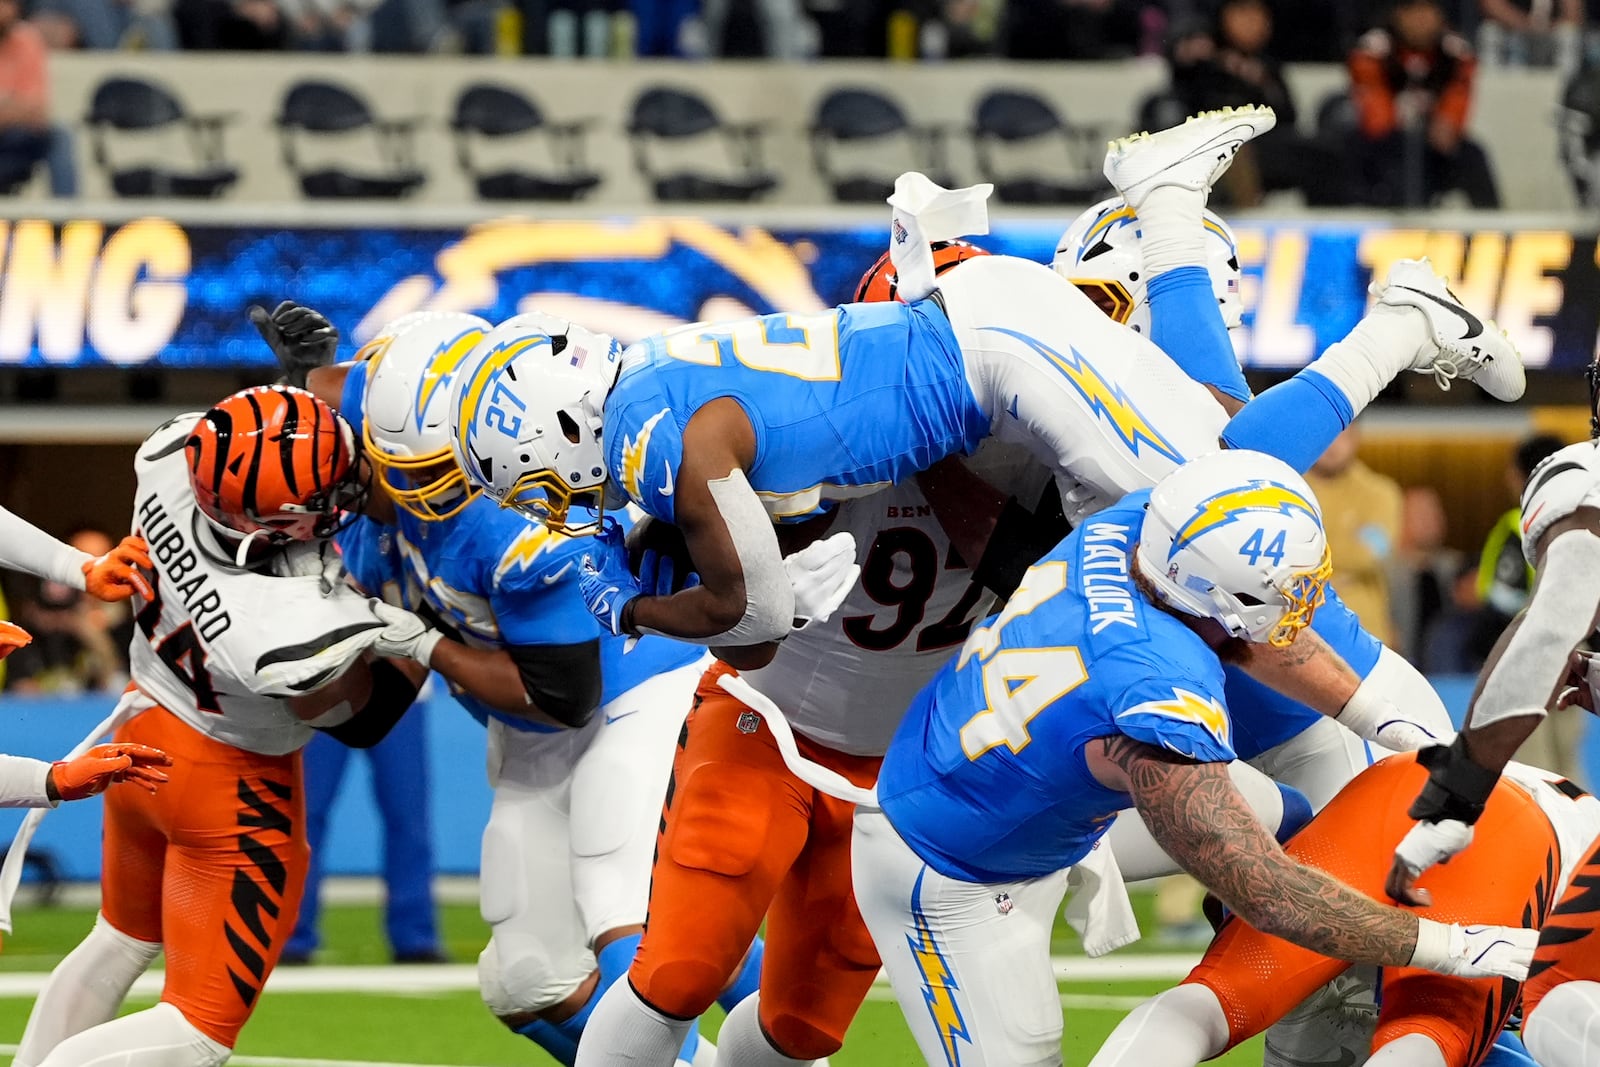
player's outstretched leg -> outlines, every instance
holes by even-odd
[[[1524,1025],[1523,1036],[1529,1050],[1543,1067],[1597,1067],[1600,1063],[1600,983],[1589,981],[1572,981],[1554,987],[1529,1014]]]
[[[1229,1026],[1216,993],[1204,985],[1190,983],[1177,986],[1156,996],[1137,1007],[1122,1020],[1090,1062],[1090,1067],[1192,1067],[1221,1053],[1230,1043]]]

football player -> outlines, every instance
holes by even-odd
[[[478,964],[484,1001],[508,1028],[535,1041],[562,1062],[571,1063],[594,1005],[632,962],[644,921],[652,851],[673,753],[707,654],[698,647],[651,637],[624,654],[624,640],[601,632],[578,594],[578,565],[586,544],[495,505],[469,487],[452,458],[443,416],[450,383],[462,359],[485,334],[488,323],[462,314],[433,314],[386,328],[353,370],[312,373],[314,388],[343,373],[341,408],[357,422],[391,512],[388,526],[365,520],[339,538],[349,566],[363,587],[424,613],[438,629],[420,660],[442,674],[463,706],[488,727],[493,806],[483,842],[482,913],[494,933]],[[729,1008],[754,987],[757,961],[743,975],[724,974],[715,991]],[[675,1053],[692,1062],[698,1039],[690,1032]],[[754,930],[738,949],[742,957],[751,947]]]
[[[1429,897],[1418,876],[1467,847],[1503,768],[1552,707],[1575,703],[1595,711],[1600,671],[1592,656],[1576,653],[1600,622],[1600,356],[1588,368],[1592,440],[1566,447],[1545,460],[1532,472],[1522,498],[1523,552],[1536,568],[1536,582],[1528,605],[1493,648],[1468,711],[1467,724],[1451,745],[1424,749],[1419,758],[1431,773],[1408,812],[1417,822],[1395,849],[1387,890],[1399,901],[1426,904]],[[1524,1041],[1543,1067],[1594,1067],[1600,1045],[1600,869],[1600,847],[1589,853],[1545,926],[1524,995]]]
[[[101,912],[88,936],[52,973],[33,1008],[15,1062],[56,1067],[114,1060],[132,1067],[214,1066],[227,1060],[292,927],[307,865],[298,750],[318,727],[351,744],[374,744],[413,700],[421,675],[413,666],[367,655],[405,657],[416,620],[390,608],[383,614],[347,586],[328,538],[364,492],[351,431],[324,403],[297,388],[265,387],[237,393],[201,415],[180,416],[154,431],[136,453],[135,531],[150,545],[150,590],[135,601],[137,633],[130,649],[132,684],[120,702],[115,742],[161,748],[182,763],[182,778],[155,793],[116,789],[106,795]],[[114,1019],[131,984],[164,949],[167,967],[160,1005]]]
[[[1203,959],[1180,986],[1160,994],[1125,1018],[1092,1062],[1092,1067],[1195,1067],[1287,1016],[1297,1003],[1347,970],[1348,964],[1290,944],[1233,918],[1225,922]],[[1543,922],[1600,833],[1600,801],[1560,777],[1512,762],[1488,798],[1473,845],[1424,877],[1436,902],[1417,913],[1439,921],[1487,921],[1515,925]],[[1315,996],[1285,1028],[1268,1032],[1267,1064],[1337,1062],[1436,1067],[1470,1067],[1483,1061],[1518,1002],[1515,982],[1442,975],[1392,966],[1378,974],[1379,1004],[1371,1003],[1369,982],[1353,983],[1368,992],[1366,1012],[1350,1011],[1355,991],[1341,989],[1336,1023],[1327,1020],[1322,996]],[[1387,758],[1352,781],[1313,823],[1286,845],[1287,854],[1377,899],[1382,894],[1393,849],[1412,824],[1404,810],[1428,775],[1412,754]]]
[[[1364,364],[1351,383],[1321,377],[1340,399],[1327,420],[1300,419],[1295,394],[1265,395],[1235,417],[1254,427],[1249,437],[1235,433],[1222,409],[1153,344],[1105,318],[1089,300],[1047,267],[1007,257],[978,256],[908,289],[903,268],[899,287],[911,304],[853,304],[818,314],[766,316],[713,327],[698,324],[635,344],[625,354],[613,343],[563,349],[534,333],[481,347],[460,379],[452,426],[458,456],[469,478],[504,505],[523,508],[557,529],[580,529],[565,513],[575,500],[603,489],[682,529],[702,583],[670,597],[647,596],[629,576],[619,533],[609,529],[596,546],[589,604],[612,632],[668,634],[703,643],[745,645],[778,639],[789,631],[792,609],[772,521],[813,515],[823,502],[877,491],[991,436],[1026,445],[1063,479],[1068,519],[1081,517],[1217,445],[1266,447],[1314,457],[1325,445],[1301,437],[1333,433],[1370,398],[1368,376],[1384,382],[1408,367],[1460,373],[1507,400],[1521,395],[1522,368],[1504,335],[1483,330],[1464,345],[1458,336],[1462,320],[1438,280],[1403,313],[1416,318],[1412,347],[1341,355]],[[1211,115],[1125,154],[1124,195],[1133,202],[1170,183],[1206,186],[1242,143],[1270,124],[1270,110]],[[894,250],[942,233],[911,235],[918,208],[896,208]]]
[[[1242,801],[1224,765],[1233,758],[1220,658],[1273,642],[1314,664],[1322,642],[1308,628],[1327,579],[1325,537],[1316,503],[1304,481],[1282,462],[1258,453],[1229,449],[1192,460],[1157,484],[1090,518],[1030,570],[1001,613],[970,635],[958,656],[919,694],[888,747],[877,784],[878,809],[856,811],[852,869],[859,905],[920,1049],[929,1064],[1060,1064],[1061,1009],[1049,955],[1052,924],[1075,865],[1091,874],[1085,909],[1101,940],[1133,922],[1096,905],[1116,883],[1093,848],[1118,810],[1135,807],[1166,852],[1252,926],[1336,959],[1478,977],[1523,977],[1536,931],[1444,924],[1381,904],[1286,855]]]

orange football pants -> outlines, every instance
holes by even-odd
[[[797,1059],[815,1059],[837,1051],[881,964],[854,900],[849,859],[853,806],[812,789],[789,772],[763,719],[715,684],[732,669],[719,662],[704,675],[681,737],[659,831],[646,927],[628,977],[640,996],[659,1011],[682,1018],[695,1018],[709,1008],[731,978],[766,917],[766,945],[761,980],[760,1023],[782,1053]],[[844,755],[795,736],[802,754],[865,787],[875,782],[881,758]]]
[[[174,758],[170,782],[155,793],[118,787],[105,793],[102,914],[113,927],[134,939],[162,943],[167,957],[162,1000],[178,1008],[190,1023],[217,1043],[233,1048],[296,921],[309,860],[299,754],[266,756],[243,751],[205,736],[160,706],[138,714],[115,733],[115,740],[159,747]]]
[[[1473,846],[1423,875],[1419,885],[1432,891],[1436,904],[1413,911],[1436,921],[1538,926],[1551,906],[1560,857],[1555,831],[1536,803],[1519,788],[1503,781],[1497,786],[1476,826]],[[1407,814],[1428,773],[1408,754],[1388,757],[1354,779],[1286,847],[1289,856],[1324,871],[1370,897],[1390,902],[1383,891],[1395,848],[1414,822]],[[1230,1026],[1230,1047],[1267,1028],[1350,965],[1259,932],[1231,917],[1186,982],[1203,983],[1219,997]],[[1383,970],[1379,1022],[1373,1050],[1406,1034],[1421,1034],[1436,1042],[1450,1067],[1469,1067],[1481,1059],[1517,1004],[1518,984],[1508,980],[1451,978],[1420,969],[1390,967]]]
[[[1600,843],[1596,843],[1574,872],[1567,889],[1541,929],[1541,936],[1524,990],[1524,1016],[1529,1015],[1548,992],[1564,982],[1581,980],[1600,981]]]

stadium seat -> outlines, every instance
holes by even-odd
[[[1317,136],[1335,143],[1341,143],[1358,130],[1358,119],[1351,94],[1344,89],[1329,93],[1320,103],[1316,113],[1316,124]]]
[[[418,119],[376,119],[363,99],[342,86],[324,81],[304,80],[293,84],[285,96],[277,122],[280,131],[283,162],[297,177],[305,195],[312,199],[393,198],[408,196],[424,183],[426,176],[416,167],[414,137]],[[348,135],[370,129],[376,137],[378,155],[386,169],[375,172],[356,171],[333,165],[302,167],[297,138],[304,136]]]
[[[190,115],[177,97],[161,85],[136,77],[116,76],[103,80],[94,92],[85,121],[91,137],[93,157],[118,196],[133,198],[160,197],[217,198],[237,181],[240,171],[224,161],[222,147],[223,128],[236,117],[228,114]],[[157,163],[123,166],[112,163],[107,132],[151,134],[181,126],[194,156],[193,167],[179,170]]]
[[[765,123],[724,123],[704,98],[692,91],[663,86],[646,88],[635,101],[627,129],[632,145],[636,169],[651,186],[658,200],[678,202],[753,201],[777,187],[778,177],[766,168],[763,158]],[[684,167],[663,171],[652,157],[663,144],[681,143],[714,134],[721,138],[734,166],[733,173],[721,175]]]
[[[1103,138],[1099,129],[1074,127],[1065,122],[1046,100],[1027,90],[1001,89],[986,93],[977,104],[972,135],[979,170],[985,180],[994,184],[996,197],[1004,203],[1031,204],[1087,203],[1100,197],[1107,185],[1100,173]],[[1016,149],[1041,144],[1058,138],[1064,141],[1068,159],[1037,170],[1010,170],[1004,173],[995,160],[999,146]],[[1064,171],[1083,176],[1072,178],[1057,177]]]
[[[525,95],[513,89],[486,83],[478,83],[467,86],[459,95],[451,123],[460,167],[473,181],[481,198],[488,200],[537,200],[578,201],[601,183],[602,175],[586,167],[583,137],[595,120],[562,123],[548,122],[536,104]],[[554,172],[538,173],[515,167],[481,170],[472,153],[473,135],[495,140],[543,133],[548,140],[548,153],[557,168]]]
[[[849,203],[882,202],[893,190],[895,175],[907,169],[919,169],[941,185],[954,185],[946,160],[947,126],[937,124],[913,125],[899,104],[876,90],[863,88],[838,88],[826,94],[820,101],[809,133],[816,170],[838,201]],[[910,139],[910,158],[900,157],[902,165],[880,170],[863,167],[844,171],[837,157],[841,146],[872,148],[872,160],[880,160],[894,139]]]

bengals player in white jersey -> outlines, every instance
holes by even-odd
[[[135,602],[138,631],[130,649],[132,684],[123,697],[117,742],[155,746],[172,754],[184,773],[156,794],[117,789],[106,797],[101,912],[87,938],[56,968],[36,1003],[15,1063],[53,1067],[114,1062],[125,1067],[213,1067],[227,1059],[293,926],[308,861],[298,751],[320,727],[352,745],[375,744],[415,697],[421,669],[370,655],[407,657],[424,628],[413,616],[385,608],[382,614],[345,584],[337,555],[326,540],[365,492],[350,429],[326,404],[298,388],[264,387],[237,393],[202,415],[178,417],[155,431],[137,451],[135,523],[150,549],[150,589]],[[114,1019],[129,986],[164,949],[167,969],[160,1005]]]

